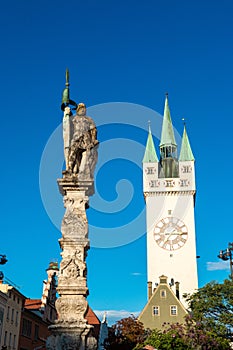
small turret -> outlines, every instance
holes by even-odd
[[[182,139],[181,149],[179,159],[179,161],[193,161],[194,159],[194,158],[190,144],[186,129],[186,125],[184,123],[184,129]]]
[[[149,129],[147,141],[146,146],[145,152],[143,160],[143,163],[158,162],[158,159],[155,148],[151,132],[150,124],[149,126]]]
[[[53,322],[56,317],[55,303],[56,299],[56,289],[57,285],[56,280],[56,275],[57,277],[59,271],[58,264],[57,262],[51,262],[50,261],[49,266],[46,270],[47,274],[48,275],[47,280],[44,281],[43,292],[41,300],[41,309],[43,313],[43,319]]]
[[[158,172],[158,158],[156,152],[152,135],[150,125],[149,126],[148,136],[147,140],[146,147],[143,159],[143,182],[144,192],[148,192],[149,189],[150,191],[151,184],[152,186],[154,182],[154,178]]]

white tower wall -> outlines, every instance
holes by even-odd
[[[179,178],[158,178],[158,163],[143,163],[143,174],[144,192],[147,210],[147,261],[148,281],[152,282],[153,287],[159,282],[159,278],[162,274],[168,277],[168,281],[172,280],[180,282],[180,298],[183,304],[187,306],[182,296],[185,293],[193,293],[198,287],[196,253],[196,242],[195,231],[194,208],[195,184],[194,161],[179,162]],[[153,172],[147,168],[154,167]]]

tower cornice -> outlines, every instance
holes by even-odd
[[[196,192],[195,190],[189,190],[187,191],[163,191],[153,192],[155,191],[144,192],[144,198],[148,197],[159,196],[190,196],[190,195],[194,196]]]

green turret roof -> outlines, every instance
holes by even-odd
[[[161,146],[172,145],[177,145],[175,139],[173,127],[171,118],[170,111],[168,103],[168,95],[166,94],[165,104],[164,111],[164,115],[162,129],[160,145],[161,148]]]
[[[143,160],[143,163],[154,162],[158,162],[158,160],[154,144],[152,136],[150,127],[149,126],[149,131],[147,141],[146,148]]]
[[[186,129],[186,127],[184,124],[184,129],[183,134],[181,148],[179,159],[179,161],[189,161],[194,160],[194,157],[191,148],[189,140]]]

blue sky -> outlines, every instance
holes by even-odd
[[[101,165],[96,174],[96,196],[91,199],[88,215],[91,226],[90,237],[98,241],[97,230],[103,227],[108,230],[129,225],[129,236],[132,232],[130,224],[144,209],[142,189],[141,159],[147,136],[147,121],[152,118],[152,130],[156,137],[159,132],[159,117],[151,115],[151,109],[162,115],[165,92],[169,92],[169,102],[174,126],[181,135],[183,126],[181,119],[186,118],[188,132],[196,162],[196,174],[197,188],[196,213],[197,254],[202,257],[198,260],[199,286],[211,280],[222,280],[229,275],[229,264],[222,266],[217,257],[218,252],[233,240],[232,223],[232,153],[233,41],[233,4],[231,0],[213,1],[183,1],[179,0],[129,1],[56,1],[10,0],[1,4],[0,36],[1,40],[0,90],[1,102],[1,131],[0,146],[2,158],[1,183],[1,253],[7,254],[9,261],[2,269],[7,277],[20,287],[22,293],[31,298],[40,297],[46,269],[50,260],[60,259],[59,239],[60,233],[51,216],[47,214],[41,195],[51,199],[53,187],[57,194],[52,201],[57,222],[62,214],[62,198],[57,191],[56,178],[61,176],[60,161],[62,141],[58,136],[62,115],[60,108],[61,94],[64,87],[66,66],[70,69],[71,97],[78,102],[84,101],[99,127],[99,159]],[[94,310],[113,310],[114,317],[141,310],[146,302],[146,244],[143,230],[136,241],[114,248],[91,248],[88,255],[88,284],[90,291],[89,302]],[[41,165],[42,153],[47,154],[46,144],[54,133],[58,145],[50,162]],[[42,190],[39,182],[40,169],[48,182]],[[119,108],[120,116],[108,110],[108,106]],[[120,158],[118,152],[130,151]],[[137,144],[138,150],[132,151]]]

